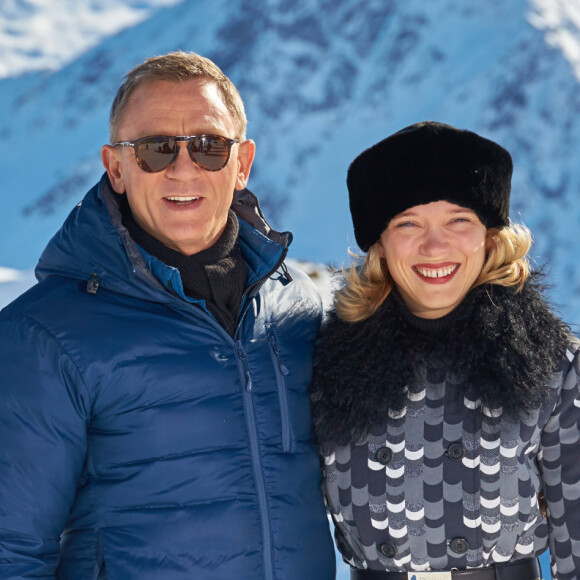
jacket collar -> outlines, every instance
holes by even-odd
[[[438,376],[437,382],[446,381],[446,388],[455,388],[458,398],[468,394],[496,413],[515,416],[541,406],[552,391],[555,374],[559,369],[572,336],[568,327],[554,315],[542,296],[537,276],[533,276],[518,294],[515,289],[492,285],[479,286],[467,296],[458,313],[436,329],[415,323],[397,298],[390,295],[373,316],[359,323],[344,323],[333,312],[323,327],[317,345],[311,394],[313,420],[319,441],[324,444],[331,442],[342,444],[364,437],[373,426],[382,425],[390,411],[400,411],[405,407],[408,395],[422,390],[429,385],[428,376]]]
[[[157,260],[155,264],[144,256],[132,239],[122,223],[122,217],[106,172],[99,182],[86,195],[82,202],[75,207],[61,228],[49,243],[40,258],[35,273],[39,281],[54,274],[84,281],[97,277],[101,287],[159,302],[167,302],[175,299],[168,291],[164,283],[179,274],[177,270]],[[256,196],[247,189],[236,193],[232,208],[239,218],[240,224],[239,238],[243,257],[249,268],[249,284],[255,283],[272,272],[285,256],[292,239],[291,232],[275,232],[267,223],[262,213]]]

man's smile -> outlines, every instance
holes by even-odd
[[[168,196],[164,198],[165,200],[178,205],[183,205],[190,204],[200,199],[200,196]]]

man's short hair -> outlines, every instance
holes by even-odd
[[[149,58],[135,67],[125,75],[123,83],[117,92],[111,108],[109,124],[111,142],[118,140],[118,130],[130,100],[136,89],[147,82],[160,81],[181,82],[194,79],[203,79],[210,83],[215,84],[222,99],[230,113],[237,133],[234,137],[240,139],[245,139],[247,121],[244,105],[240,95],[235,86],[216,64],[204,57],[192,52],[177,51]]]

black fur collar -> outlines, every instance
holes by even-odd
[[[311,387],[312,410],[315,432],[320,444],[345,444],[366,435],[373,425],[381,425],[389,409],[401,409],[405,403],[404,386],[412,390],[414,385],[420,385],[427,369],[438,368],[462,377],[488,407],[511,412],[538,408],[548,391],[548,380],[563,356],[571,337],[570,329],[553,314],[541,295],[541,289],[535,275],[518,294],[511,288],[494,285],[481,286],[473,290],[453,313],[437,321],[424,321],[413,316],[395,295],[391,295],[373,316],[359,323],[344,323],[332,312],[321,330],[315,354],[313,381]]]

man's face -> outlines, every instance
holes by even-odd
[[[208,171],[200,168],[191,161],[185,143],[179,143],[180,150],[176,160],[166,169],[157,173],[147,173],[138,166],[133,147],[102,147],[102,158],[114,190],[120,194],[126,194],[135,220],[144,230],[168,247],[187,255],[195,254],[212,246],[224,231],[234,189],[245,189],[256,147],[251,140],[232,146],[230,159],[225,167],[218,171]],[[118,141],[132,141],[141,137],[157,135],[174,136],[185,135],[216,134],[230,138],[238,137],[234,123],[214,84],[200,79],[181,82],[155,81],[140,86],[132,96],[120,124],[118,135]]]

